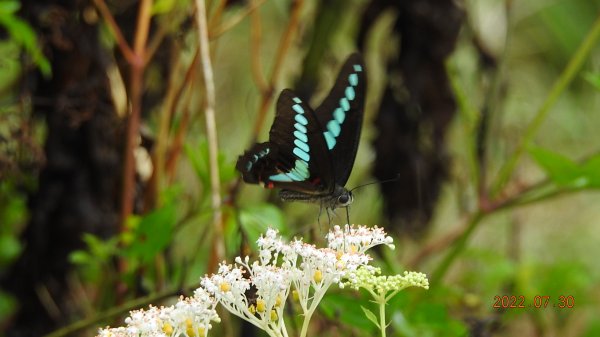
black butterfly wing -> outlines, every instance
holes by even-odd
[[[316,196],[329,193],[333,190],[334,184],[333,173],[324,138],[322,136],[322,128],[313,110],[290,90],[286,89],[281,92],[277,102],[275,119],[269,133],[269,142],[256,145],[239,158],[236,168],[241,172],[244,180],[249,183],[262,183],[268,188],[276,187]]]
[[[331,91],[315,112],[319,123],[322,127],[322,137],[331,158],[335,183],[341,186],[345,185],[350,175],[357,152],[362,125],[366,87],[366,70],[361,56],[356,53],[350,55],[342,67]]]

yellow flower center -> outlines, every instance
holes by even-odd
[[[220,290],[224,292],[228,292],[231,288],[231,286],[228,282],[224,282],[220,284]]]
[[[257,299],[256,310],[256,311],[261,313],[265,311],[266,307],[266,304],[264,300],[262,299]]]
[[[169,336],[172,335],[174,329],[173,328],[169,323],[164,323],[162,330],[165,334]]]
[[[186,318],[186,331],[187,335],[191,337],[196,335],[193,328],[193,324],[192,320],[188,318],[187,320]]]
[[[316,270],[314,273],[313,278],[315,282],[320,283],[322,280],[323,276],[321,271],[320,270]]]

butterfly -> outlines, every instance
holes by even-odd
[[[353,201],[353,194],[344,187],[351,173],[358,147],[362,124],[366,86],[366,77],[365,68],[360,54],[354,53],[348,57],[341,69],[332,89],[318,108],[314,110],[291,90],[287,88],[281,92],[277,101],[275,118],[269,133],[269,141],[256,144],[239,157],[236,166],[246,183],[260,184],[269,189],[280,188],[280,198],[285,201],[299,201],[319,203],[328,210],[350,205]]]

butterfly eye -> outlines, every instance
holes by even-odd
[[[348,205],[353,202],[352,201],[353,199],[351,194],[349,193],[344,193],[338,197],[338,204],[343,207]]]

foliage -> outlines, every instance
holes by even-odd
[[[36,34],[27,23],[16,15],[21,3],[17,0],[0,1],[0,26],[3,26],[9,33],[13,41],[21,46],[31,56],[33,61],[40,70],[45,76],[51,76],[51,66],[49,61],[42,52],[37,42]]]
[[[368,301],[369,291],[331,291],[323,299],[313,318],[316,335],[372,336],[381,331],[400,336],[475,336],[481,327],[488,335],[507,336],[522,333],[523,326],[550,335],[595,336],[600,333],[600,315],[597,298],[599,279],[597,233],[600,174],[598,94],[600,81],[597,65],[600,24],[597,17],[600,1],[577,0],[564,2],[464,1],[465,24],[446,68],[458,112],[445,138],[450,175],[430,221],[434,228],[417,242],[399,237],[395,253],[377,251],[379,268],[390,276],[411,268],[432,275],[430,292],[403,292],[388,300],[381,315],[382,305]],[[410,100],[401,76],[387,67],[388,61],[404,51],[394,41],[412,37],[392,36],[390,27],[407,12],[386,11],[366,32],[361,24],[368,1],[333,2],[324,14],[320,4],[302,1],[207,2],[211,65],[210,70],[198,54],[197,9],[193,1],[159,0],[138,15],[137,7],[109,6],[102,12],[99,0],[91,6],[104,39],[102,61],[106,63],[112,99],[125,98],[128,115],[137,110],[141,121],[132,136],[136,145],[139,128],[148,139],[153,175],[147,182],[131,171],[137,214],[127,214],[116,235],[107,238],[86,234],[81,238],[85,248],[70,254],[70,261],[76,268],[72,277],[83,285],[93,308],[111,314],[74,322],[75,328],[95,329],[128,309],[134,298],[149,294],[136,308],[195,290],[200,276],[215,271],[221,261],[258,252],[256,242],[269,226],[290,237],[300,234],[316,242],[322,241],[328,224],[317,224],[318,206],[280,203],[274,192],[240,184],[233,164],[251,140],[265,140],[277,95],[283,87],[292,87],[303,62],[318,78],[317,97],[328,84],[328,72],[355,48],[354,39],[361,33],[367,41],[362,47],[369,72],[369,99],[362,141],[353,173],[354,186],[367,181],[373,160],[369,140],[379,132],[372,127],[381,98],[391,94]],[[0,180],[0,269],[5,273],[24,248],[18,237],[27,221],[28,206],[18,178]],[[47,78],[52,75],[52,57],[44,55],[44,39],[20,15],[20,1],[0,1],[0,25],[9,34],[0,51],[8,61],[21,49]],[[23,119],[34,120],[35,98],[17,88],[18,78],[29,76],[25,60],[0,79],[0,103],[18,97]],[[523,296],[528,304],[537,296],[574,296],[574,309],[494,308],[494,296]],[[380,195],[373,186],[357,191],[351,219],[366,219],[369,224],[386,224]],[[214,71],[216,125],[207,118],[206,70]],[[19,303],[7,293],[0,293],[0,315],[4,323]],[[19,141],[12,133],[1,132],[1,140]],[[429,130],[424,126],[422,143],[428,146]],[[133,83],[143,91],[136,98],[131,89]],[[218,134],[216,140],[207,136],[209,127]],[[133,28],[116,22],[140,22]],[[215,326],[215,335],[231,332]],[[413,107],[412,113],[421,113],[421,107]]]

